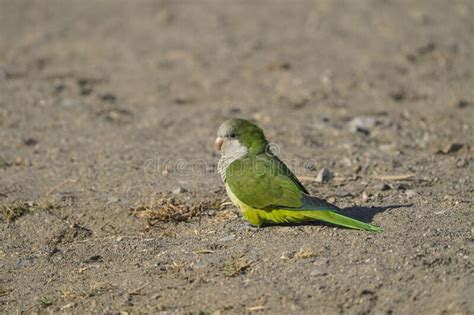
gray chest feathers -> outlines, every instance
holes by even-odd
[[[230,140],[223,144],[222,151],[222,155],[218,163],[218,171],[221,177],[224,182],[226,181],[226,171],[229,165],[238,159],[242,158],[248,153],[248,149],[244,146],[237,140]]]

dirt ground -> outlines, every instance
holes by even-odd
[[[1,0],[0,11],[0,313],[221,314],[474,314],[473,244],[474,223],[474,3],[470,1],[402,1],[380,0],[350,1],[45,1]],[[285,160],[313,194],[327,199],[344,208],[347,215],[381,226],[385,231],[378,235],[319,224],[251,229],[229,203],[216,168],[218,157],[212,147],[218,125],[229,117],[246,117],[259,123]],[[315,179],[323,167],[329,170],[333,178],[321,183]]]

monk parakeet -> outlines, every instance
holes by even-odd
[[[224,122],[218,130],[214,148],[222,154],[218,164],[218,170],[225,184],[226,190],[231,200],[240,210],[244,218],[252,225],[257,227],[268,224],[296,223],[319,220],[350,228],[378,232],[382,231],[379,227],[350,218],[338,213],[340,209],[324,200],[310,195],[308,191],[298,179],[278,157],[268,150],[268,142],[262,130],[255,124],[243,119],[231,119]]]

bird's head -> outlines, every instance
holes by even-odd
[[[265,137],[262,129],[252,122],[242,119],[233,118],[223,122],[218,130],[215,142],[215,149],[223,155],[233,155],[258,154],[264,151],[268,143]]]

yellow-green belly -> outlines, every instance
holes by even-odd
[[[303,211],[300,213],[292,211],[290,215],[287,210],[279,209],[267,210],[257,209],[247,205],[238,199],[228,186],[226,183],[226,191],[232,202],[235,205],[239,208],[245,220],[249,222],[252,226],[260,226],[265,223],[266,224],[294,223],[304,221],[306,218]]]

